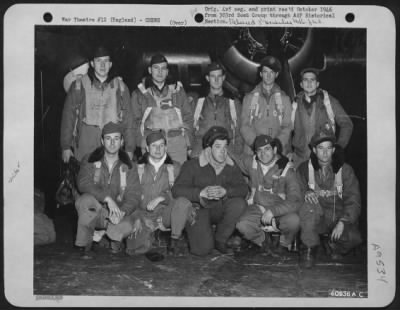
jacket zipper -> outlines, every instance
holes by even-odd
[[[109,173],[108,182],[107,182],[109,186],[111,184],[111,180],[114,169],[118,163],[118,161],[116,161],[111,168],[111,172],[110,170]],[[108,165],[107,166],[108,168]]]

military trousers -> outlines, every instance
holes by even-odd
[[[244,211],[247,205],[246,201],[242,198],[238,198],[236,197],[216,202],[212,202],[204,207],[197,205],[196,218],[194,225],[186,226],[186,229],[189,241],[190,248],[190,252],[195,255],[208,255],[214,248],[214,242],[226,243],[228,239],[232,234],[235,228],[236,223]],[[213,225],[216,225],[215,235],[214,237]]]
[[[251,205],[241,217],[236,225],[236,227],[240,233],[244,236],[244,238],[260,246],[265,239],[265,234],[261,220],[263,213],[257,205]],[[299,216],[295,213],[290,213],[275,218],[278,224],[279,230],[284,237],[280,239],[284,242],[283,246],[288,246],[291,244],[300,228],[300,221]]]
[[[320,235],[326,234],[330,234],[335,227],[339,218],[341,218],[341,212],[334,213],[332,208],[324,208],[319,204],[313,204],[306,202],[301,207],[299,212],[301,229],[300,238],[304,245],[309,248],[317,246],[320,244]],[[360,232],[356,223],[345,222],[343,232],[340,238],[332,244],[336,251],[343,255],[361,243],[362,241]]]
[[[75,245],[80,246],[85,246],[92,242],[95,229],[105,229],[107,235],[112,231],[122,232],[128,223],[130,221],[126,215],[118,224],[112,224],[108,219],[109,211],[107,207],[103,205],[93,196],[89,194],[83,194],[76,200],[75,204],[78,215],[78,219],[77,232],[76,238]]]
[[[181,197],[180,198],[174,199],[167,205],[158,205],[154,211],[137,210],[130,215],[128,223],[122,232],[119,235],[119,231],[112,235],[112,237],[121,240],[127,237],[126,241],[127,249],[131,254],[141,254],[145,253],[151,249],[154,238],[154,231],[158,229],[163,230],[170,230],[172,239],[181,237],[186,225],[190,226],[193,222],[195,216],[193,207],[191,202],[185,198]],[[132,233],[136,221],[140,221],[141,229],[140,231]]]

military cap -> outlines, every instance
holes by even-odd
[[[149,147],[153,142],[163,139],[165,143],[166,141],[166,139],[164,135],[161,130],[157,130],[159,131],[154,131],[148,134],[146,138],[146,143]]]
[[[217,62],[213,62],[207,66],[207,72],[206,70],[207,74],[208,74],[213,71],[220,70],[222,70],[223,74],[225,72],[224,67],[223,69],[222,65]]]
[[[318,81],[320,70],[316,69],[317,68],[313,68],[309,67],[311,68],[306,68],[301,71],[300,74],[300,76],[302,79],[305,73],[310,73],[308,72],[314,73]]]
[[[230,139],[228,131],[223,127],[219,126],[213,126],[205,133],[202,140],[202,144],[203,148],[211,147],[215,141],[215,140],[219,139],[220,140],[227,140],[229,144]]]
[[[257,136],[254,141],[253,144],[253,149],[255,153],[258,149],[259,148],[269,144],[273,141],[273,138],[271,136],[263,134]]]
[[[107,47],[103,46],[97,46],[94,50],[93,52],[92,59],[96,58],[101,57],[109,56],[111,59],[111,52]]]
[[[310,144],[311,147],[315,147],[321,143],[327,141],[331,141],[334,146],[336,143],[336,138],[334,133],[331,127],[329,125],[329,128],[326,128],[315,133],[311,139]]]
[[[168,63],[168,62],[164,55],[160,54],[156,54],[152,56],[150,62],[150,66],[155,65],[153,64],[164,63]]]
[[[113,122],[109,122],[103,127],[102,132],[102,134],[103,136],[107,134],[116,133],[121,133],[122,136],[122,127],[118,124]]]

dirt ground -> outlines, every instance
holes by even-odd
[[[117,254],[110,254],[109,249],[99,246],[95,247],[94,255],[89,259],[82,258],[82,254],[74,247],[70,233],[71,228],[63,227],[58,223],[57,243],[34,247],[34,295],[138,296],[153,296],[234,297],[329,297],[334,290],[352,291],[367,298],[367,267],[366,250],[362,247],[339,262],[334,262],[321,250],[315,267],[309,271],[298,266],[298,253],[289,252],[277,257],[266,256],[257,252],[254,247],[243,249],[231,255],[223,255],[216,251],[205,257],[189,256],[175,258],[166,255],[166,236],[161,234],[155,250],[165,255],[163,260],[154,263],[143,255],[131,257],[122,252]]]

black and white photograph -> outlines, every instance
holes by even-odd
[[[5,28],[6,42],[22,42],[29,36],[27,59],[6,46],[5,59],[19,68],[5,67],[5,141],[14,141],[4,158],[11,163],[4,173],[5,195],[5,277],[6,296],[13,305],[26,305],[21,296],[28,294],[31,306],[95,305],[100,306],[183,306],[208,305],[253,306],[328,305],[335,306],[386,305],[394,297],[395,257],[395,182],[394,84],[381,85],[383,81],[377,71],[381,67],[394,76],[394,45],[389,43],[379,52],[376,47],[382,40],[375,32],[385,30],[389,37],[392,33],[390,18],[379,26],[365,22],[373,7],[352,7],[346,15],[344,7],[264,5],[162,6],[169,18],[159,19],[154,6],[123,6],[107,14],[106,5],[65,6],[49,8],[34,7],[38,22],[27,21],[30,31],[10,39],[15,18],[9,18]],[[13,264],[21,259],[28,269],[22,291],[10,293],[22,280],[10,274],[19,268]],[[16,16],[22,16],[33,7],[14,7]],[[28,102],[18,109],[14,103],[21,97]],[[29,189],[22,196],[18,190],[22,185]],[[391,15],[381,7],[375,14]],[[13,217],[24,213],[22,224]],[[29,77],[15,83],[22,74]],[[15,252],[22,243],[26,249]]]

